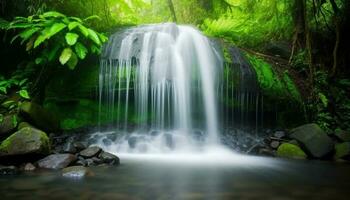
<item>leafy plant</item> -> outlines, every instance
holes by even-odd
[[[87,23],[89,20],[98,19],[98,16],[91,16],[85,19],[81,19],[76,17],[68,17],[58,12],[52,11],[38,15],[34,15],[27,17],[17,17],[8,25],[7,30],[17,30],[20,32],[12,38],[11,43],[20,39],[20,43],[26,45],[26,51],[35,55],[35,63],[38,65],[46,65],[58,61],[62,64],[73,70],[80,60],[84,60],[89,52],[96,54],[99,54],[103,43],[107,41],[107,37],[102,34],[95,31],[88,27]]]

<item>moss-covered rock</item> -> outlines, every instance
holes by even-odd
[[[0,144],[0,157],[5,156],[12,156],[32,154],[36,154],[45,155],[50,153],[50,142],[48,137],[46,133],[37,129],[27,127],[18,131],[10,136]]]
[[[334,157],[335,159],[339,159],[346,158],[344,159],[350,158],[350,142],[346,142],[344,143],[336,144],[335,147],[335,153]]]
[[[298,146],[293,144],[287,143],[283,143],[285,144],[280,145],[278,149],[277,150],[277,156],[286,158],[301,159],[306,159],[307,157],[307,156],[303,150]]]
[[[43,130],[51,132],[51,131],[55,131],[59,130],[59,123],[54,114],[45,109],[41,106],[35,103],[31,102],[25,102],[20,105],[20,106],[19,110],[21,115],[22,116],[27,120],[37,127]]]

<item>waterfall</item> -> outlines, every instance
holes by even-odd
[[[116,122],[110,127],[111,131],[122,131],[126,134],[122,134],[111,147],[115,151],[130,153],[150,152],[155,153],[197,149],[206,146],[219,144],[218,136],[219,132],[218,108],[217,104],[223,73],[223,60],[220,52],[211,41],[196,29],[190,26],[178,25],[171,23],[148,25],[128,29],[113,35],[105,46],[102,55],[99,79],[99,95],[100,107],[107,106],[108,113],[102,113]]]

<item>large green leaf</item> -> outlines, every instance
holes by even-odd
[[[79,28],[82,34],[86,37],[90,36],[89,35],[89,31],[87,27],[86,29],[86,27],[82,25],[78,25]]]
[[[75,51],[77,55],[80,59],[84,59],[86,57],[88,50],[84,45],[78,42],[75,46]]]
[[[67,64],[69,68],[69,69],[74,70],[76,66],[78,63],[78,58],[76,54],[74,53],[73,52],[68,62],[67,63]]]
[[[79,37],[79,35],[75,33],[67,33],[65,37],[66,41],[68,45],[73,46],[75,44],[76,44],[77,41]]]
[[[88,29],[89,34],[88,37],[98,45],[101,45],[101,42],[96,32],[91,29]]]
[[[30,98],[29,94],[27,90],[20,90],[19,93],[22,98],[26,99],[30,99]]]
[[[42,18],[55,17],[55,18],[60,17],[64,17],[66,16],[58,12],[54,11],[48,11],[50,12],[46,12],[39,16]]]
[[[71,48],[65,48],[62,52],[59,58],[60,63],[63,65],[64,65],[69,61],[72,56],[73,52]]]
[[[68,25],[68,27],[70,31],[74,29],[78,26],[82,24],[78,22],[70,22]]]
[[[34,43],[34,48],[38,47],[41,44],[47,39],[51,38],[53,36],[58,33],[66,27],[67,26],[63,23],[56,23],[49,27],[45,28],[41,33],[40,37],[39,35],[38,37]]]
[[[95,19],[102,20],[101,17],[100,17],[97,15],[94,15],[90,16],[84,19],[84,21],[93,20]]]
[[[63,23],[56,23],[54,24],[52,25],[54,26],[51,26],[48,36],[48,38],[49,38],[56,34],[65,28],[67,25]]]
[[[27,40],[34,34],[40,30],[40,28],[36,27],[32,28],[26,30],[19,34],[20,36],[23,40],[22,42],[26,41]]]

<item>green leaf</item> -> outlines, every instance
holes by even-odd
[[[65,48],[62,52],[59,58],[60,63],[63,65],[64,65],[69,61],[72,56],[73,53],[71,48]]]
[[[86,29],[86,27],[82,25],[78,25],[79,28],[82,34],[86,37],[90,36],[89,35],[89,31],[87,27]]]
[[[84,45],[78,42],[75,46],[75,51],[77,55],[80,59],[84,59],[86,57],[88,50]]]
[[[91,48],[91,52],[96,54],[100,54],[101,51],[100,48],[95,45],[92,45]]]
[[[27,90],[20,90],[19,93],[22,98],[26,99],[30,99],[30,98],[29,94]]]
[[[60,17],[64,17],[66,16],[58,12],[54,11],[48,11],[50,12],[46,12],[39,16],[42,18],[55,17],[55,18]]]
[[[15,115],[13,115],[12,120],[13,126],[16,127],[17,127],[18,123],[17,116]]]
[[[70,31],[74,29],[78,26],[81,25],[79,22],[72,22],[68,24],[68,28]]]
[[[328,105],[328,100],[326,96],[322,93],[319,93],[319,97],[324,107],[327,107]]]
[[[88,37],[98,45],[101,45],[101,42],[96,32],[91,29],[88,29],[89,34]]]
[[[4,93],[2,94],[7,94],[7,88],[5,87],[0,87],[0,92]]]
[[[62,23],[56,23],[49,27],[45,28],[41,33],[40,37],[39,35],[38,37],[34,43],[34,48],[38,47],[41,44],[47,39],[51,38],[53,36],[58,33],[66,27],[66,25]]]
[[[2,123],[4,119],[4,118],[3,114],[0,114],[0,123]]]
[[[35,63],[36,65],[40,65],[40,64],[44,63],[45,59],[41,57],[39,57],[35,59]]]
[[[8,108],[12,105],[16,103],[15,101],[12,100],[6,101],[0,105],[6,108]]]
[[[75,44],[76,44],[77,41],[79,37],[79,35],[74,33],[67,33],[65,37],[66,41],[68,45],[73,46]]]
[[[28,80],[28,78],[26,78],[24,79],[19,82],[19,86],[23,86]]]
[[[20,36],[23,40],[22,42],[29,39],[31,36],[40,30],[40,28],[36,28],[38,27],[34,28],[31,28],[26,30],[19,34]]]
[[[70,70],[74,70],[76,66],[78,63],[78,58],[76,54],[74,53],[73,52],[68,62],[67,63],[68,66]]]
[[[84,19],[84,21],[93,20],[95,19],[102,20],[98,15],[94,15],[90,16]]]

